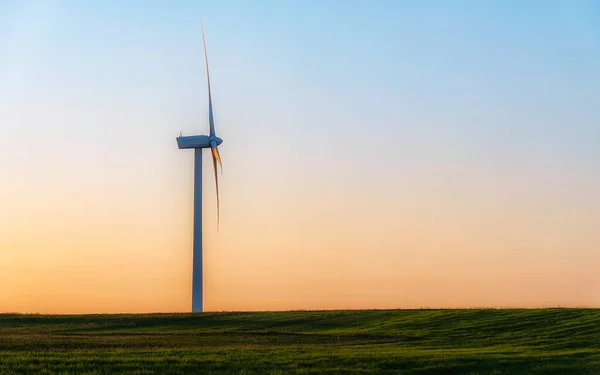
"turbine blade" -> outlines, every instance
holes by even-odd
[[[218,162],[221,169],[221,174],[223,169],[221,160],[219,151],[217,146],[212,146],[211,144],[211,150],[213,155],[213,159],[216,159]]]
[[[214,173],[216,188],[217,211],[217,232],[219,228],[220,214],[220,210],[219,189],[218,179],[217,166],[217,160],[221,166],[221,170],[222,172],[222,168],[220,156],[216,147],[212,147],[212,157]]]
[[[207,51],[205,38],[203,26],[202,22],[200,22],[202,33],[203,42],[206,68],[206,72],[208,88],[209,108],[209,136],[215,136],[214,122],[212,105],[211,90],[210,83],[209,68],[207,55]]]

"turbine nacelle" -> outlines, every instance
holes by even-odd
[[[178,148],[182,149],[208,148],[215,147],[221,144],[223,141],[222,139],[216,136],[198,135],[193,136],[181,136],[177,137]]]

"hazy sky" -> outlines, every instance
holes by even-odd
[[[600,306],[600,4],[596,1],[300,1],[148,1],[0,0],[0,311],[54,313],[188,311],[191,305],[191,272],[193,152],[177,149],[175,136],[207,131],[207,98],[199,19],[204,21],[209,53],[217,134],[222,137],[221,227],[216,233],[216,211],[210,159],[205,156],[205,308],[211,310],[512,306]]]

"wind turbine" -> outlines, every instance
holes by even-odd
[[[203,26],[201,21],[202,36],[204,47],[204,52],[206,67],[206,72],[208,87],[209,113],[209,135],[204,135],[182,136],[181,133],[177,139],[178,149],[194,149],[195,154],[194,169],[194,213],[193,236],[193,256],[192,279],[192,312],[203,312],[203,287],[202,244],[202,152],[204,148],[210,148],[212,157],[216,188],[217,210],[217,231],[219,223],[219,190],[218,185],[217,162],[223,171],[218,146],[224,141],[216,136],[214,122],[208,62]]]

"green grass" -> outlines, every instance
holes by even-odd
[[[118,373],[141,374],[204,374],[223,373],[244,374],[305,373],[320,374],[600,374],[600,309],[545,309],[517,310],[469,309],[465,310],[388,310],[178,314],[49,316],[45,315],[0,315],[0,374],[101,374]]]

